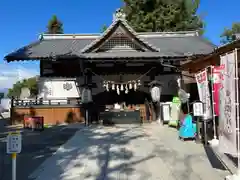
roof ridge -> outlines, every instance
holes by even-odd
[[[145,36],[149,35],[164,36],[164,38],[166,34],[168,38],[169,35],[170,37],[178,35],[187,36],[198,36],[198,31],[183,31],[169,32],[165,31],[163,32],[137,32],[137,34],[141,36],[142,35],[147,35]]]
[[[80,33],[62,34],[41,34],[39,35],[39,39],[49,40],[50,39],[91,39],[95,38],[96,39],[100,37],[100,36],[104,36],[105,32],[103,33]],[[185,31],[167,32],[136,32],[134,31],[135,36],[142,37],[176,37],[174,36],[180,37],[198,36],[198,32],[196,31]],[[124,24],[128,26],[128,30],[129,29],[131,28],[133,30],[127,23],[127,22],[121,20]],[[111,27],[111,26],[112,25],[108,26]]]

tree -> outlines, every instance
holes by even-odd
[[[8,89],[8,93],[7,96],[10,97],[20,97],[21,93],[21,89],[25,87],[29,89],[31,94],[31,96],[36,96],[38,94],[37,79],[36,77],[31,77],[33,78],[25,79],[22,81],[18,81],[14,84],[12,88]]]
[[[63,26],[62,22],[58,19],[56,15],[53,15],[51,19],[49,20],[47,28],[47,34],[63,34]]]
[[[139,1],[133,0],[124,0],[124,5],[122,8],[126,15],[126,17],[130,25],[138,32],[152,32],[175,31],[182,31],[199,30],[202,35],[203,32],[204,24],[200,17],[197,14],[197,10],[200,4],[200,0],[137,0]]]
[[[104,24],[101,29],[101,33],[103,33],[107,30],[108,26],[107,28],[106,24]]]
[[[233,23],[231,28],[225,28],[223,32],[220,37],[221,37],[221,43],[224,44],[229,43],[235,40],[236,40],[236,34],[239,34],[240,32],[240,22],[236,23]]]

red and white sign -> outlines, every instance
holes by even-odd
[[[212,85],[213,91],[213,95],[214,107],[213,105],[214,109],[214,112],[216,116],[219,116],[219,92],[222,87],[222,83],[221,82],[223,79],[223,72],[225,67],[224,64],[220,66],[213,66],[212,69],[212,79],[213,87]]]
[[[207,69],[204,69],[206,70],[202,71],[195,75],[197,83],[198,90],[199,96],[199,100],[203,103],[204,111],[204,116],[207,120],[208,119],[212,118],[211,101],[209,88],[208,83],[208,78]]]

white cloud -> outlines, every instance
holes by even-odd
[[[33,77],[39,74],[40,73],[36,70],[32,69],[28,69],[22,66],[19,65],[15,66],[17,65],[4,64],[0,64],[0,89],[7,88],[11,88],[13,84],[20,80],[24,80],[22,79]]]

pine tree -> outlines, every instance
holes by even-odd
[[[231,28],[225,28],[223,32],[220,37],[221,37],[221,42],[222,44],[229,43],[237,39],[236,34],[240,34],[240,22],[236,23],[233,23]]]
[[[62,22],[58,19],[56,15],[53,15],[51,19],[49,21],[47,28],[47,34],[63,34],[63,26]]]
[[[127,17],[126,17],[129,23],[136,31],[141,32],[152,32],[175,31],[183,31],[198,30],[203,33],[204,24],[200,17],[197,14],[197,10],[201,0],[137,0],[139,1],[133,0],[124,0],[124,5],[122,8],[125,13],[126,13]]]

